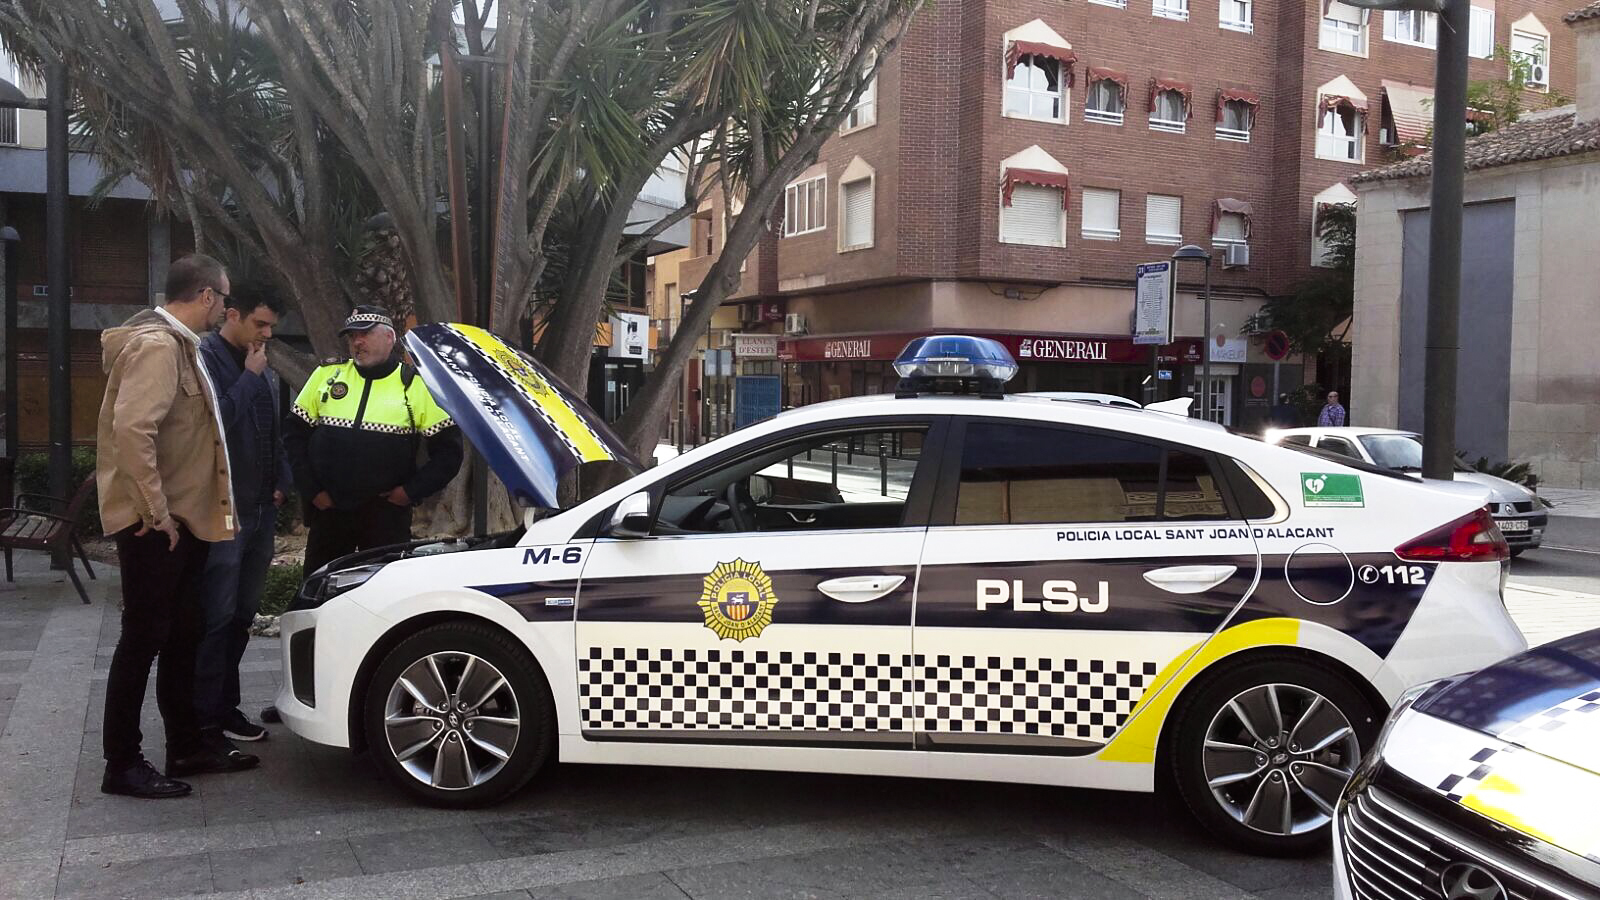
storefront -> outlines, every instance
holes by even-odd
[[[1019,371],[1008,387],[1010,391],[1074,391],[1108,393],[1149,403],[1146,387],[1152,377],[1152,350],[1125,336],[968,331],[976,336],[993,338],[1005,346],[1019,364]],[[926,333],[901,332],[790,338],[779,341],[778,357],[783,363],[785,405],[790,407],[838,398],[892,392],[898,380],[891,363],[909,341]],[[1190,382],[1185,369],[1200,362],[1200,339],[1184,338],[1160,348],[1162,368],[1170,377],[1156,380],[1156,400],[1177,396]]]

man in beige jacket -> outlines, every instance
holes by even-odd
[[[230,284],[224,268],[213,258],[196,254],[174,261],[168,273],[165,307],[144,311],[102,334],[103,364],[109,380],[98,418],[96,473],[103,530],[115,539],[123,580],[122,629],[108,676],[103,738],[106,767],[102,791],[146,798],[183,796],[192,788],[175,777],[199,772],[236,771],[253,767],[259,760],[236,749],[224,739],[202,740],[193,703],[194,660],[202,624],[200,585],[209,543],[233,538],[236,528],[227,452],[217,410],[216,393],[198,356],[199,332],[213,330],[223,317]],[[142,755],[139,722],[150,670],[158,656],[157,700],[166,731],[166,769],[162,775]]]

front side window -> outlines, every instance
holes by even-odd
[[[1437,14],[1422,10],[1392,10],[1385,13],[1386,40],[1433,48],[1437,46]]]
[[[1422,466],[1422,444],[1418,437],[1408,434],[1379,434],[1361,436],[1359,440],[1377,466],[1402,471],[1411,470],[1421,471]],[[1325,438],[1322,444],[1326,445],[1329,439]]]
[[[793,236],[821,230],[826,227],[826,175],[789,184],[785,191],[784,236]]]
[[[919,427],[826,433],[793,441],[713,470],[697,474],[670,489],[663,498],[655,532],[661,534],[781,532],[891,528],[903,525],[905,508],[923,448],[926,429]]]
[[[972,422],[966,426],[954,521],[958,525],[1108,523],[1227,517],[1226,508],[1205,456],[1110,434],[1051,426]]]
[[[1319,45],[1321,49],[1362,56],[1366,54],[1365,12],[1358,8],[1335,0],[1327,4],[1321,23]]]
[[[1009,115],[1055,121],[1063,121],[1064,101],[1061,80],[1061,63],[1057,60],[1034,54],[1021,56],[1007,81],[1005,91],[1005,113]]]
[[[1108,78],[1094,80],[1089,86],[1084,117],[1086,121],[1119,125],[1123,122],[1125,109],[1124,90],[1122,85]]]
[[[1358,162],[1362,160],[1362,114],[1346,103],[1331,109],[1325,108],[1319,111],[1320,121],[1317,148],[1317,157],[1325,159]]]
[[[1157,90],[1152,105],[1150,127],[1154,130],[1182,133],[1186,130],[1186,115],[1185,98],[1180,91],[1173,89]]]

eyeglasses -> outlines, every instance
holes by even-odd
[[[222,300],[223,304],[226,305],[231,298],[231,294],[225,293],[213,287],[206,288],[211,291]]]

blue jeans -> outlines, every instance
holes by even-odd
[[[202,578],[203,631],[195,659],[195,709],[201,727],[220,728],[227,724],[240,705],[239,664],[249,639],[249,631],[260,604],[273,552],[277,509],[270,502],[240,516],[241,528],[233,540],[212,544]]]

